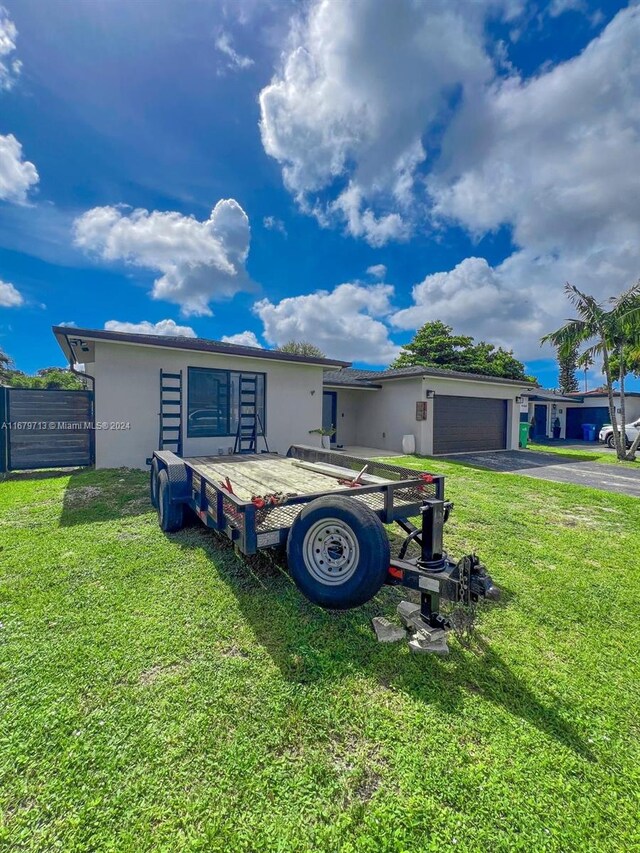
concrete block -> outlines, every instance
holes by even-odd
[[[405,629],[392,623],[384,617],[374,617],[372,620],[372,625],[379,642],[396,642],[405,639],[407,635]]]
[[[408,628],[413,628],[415,620],[420,618],[420,606],[406,600],[401,602],[397,607],[397,613],[404,626]]]
[[[416,632],[410,640],[409,645],[410,651],[414,653],[428,653],[442,655],[447,655],[449,651],[445,632],[430,632],[421,630]]]

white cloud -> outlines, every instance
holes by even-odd
[[[24,302],[24,298],[12,283],[0,281],[0,307],[8,308],[21,306]]]
[[[436,213],[454,219],[479,234],[506,224],[512,226],[514,241],[520,246],[546,251],[614,244],[636,235],[640,216],[640,8],[636,6],[622,11],[580,56],[528,81],[513,77],[489,88],[481,100],[463,109],[444,138],[442,163],[430,181]]]
[[[216,49],[224,55],[227,59],[226,68],[233,70],[245,70],[254,64],[254,60],[249,57],[239,54],[233,46],[231,38],[229,34],[223,31],[216,39],[215,44]]]
[[[286,298],[275,304],[267,299],[260,300],[254,306],[254,313],[262,320],[264,327],[264,336],[270,344],[280,346],[290,340],[306,341],[315,344],[330,357],[376,364],[385,365],[395,358],[400,349],[390,340],[384,319],[391,311],[390,299],[393,295],[393,287],[381,284],[367,286],[345,282],[331,291],[321,290],[311,294]]]
[[[0,135],[0,200],[12,201],[18,203],[26,203],[27,194],[31,187],[38,183],[39,179],[38,173],[34,164],[23,159],[22,147],[14,135]]]
[[[260,95],[262,140],[266,152],[281,164],[285,183],[305,211],[315,213],[321,221],[344,221],[349,231],[375,245],[409,236],[422,193],[419,171],[428,157],[422,139],[446,117],[450,95],[459,90],[463,99],[475,100],[484,84],[493,78],[493,63],[485,48],[484,24],[487,14],[501,12],[507,19],[519,14],[520,4],[488,0],[471,4],[462,0],[400,0],[391,4],[374,0],[314,0],[305,17],[294,22],[281,68]]]
[[[258,340],[254,332],[248,330],[228,336],[222,336],[221,341],[226,343],[252,347],[263,348],[262,344]]]
[[[552,0],[548,8],[549,15],[553,18],[558,17],[568,11],[572,11],[585,12],[587,8],[585,0]]]
[[[196,337],[196,333],[191,327],[178,325],[171,319],[166,319],[154,323],[147,321],[143,321],[136,323],[113,320],[107,321],[104,326],[105,330],[110,331],[166,336]]]
[[[99,207],[91,209],[74,221],[75,244],[107,261],[119,261],[163,273],[154,283],[152,294],[155,299],[161,299],[181,305],[183,315],[211,315],[209,301],[231,297],[239,291],[251,291],[253,287],[245,268],[249,247],[250,231],[248,218],[236,200],[228,199],[217,202],[208,220],[202,222],[175,212],[150,212],[144,209],[128,210],[121,207]]]
[[[285,237],[289,236],[288,235],[284,222],[280,219],[276,217],[272,216],[267,216],[263,218],[263,226],[268,230],[272,230],[277,231]]]
[[[477,236],[505,225],[511,229],[515,252],[493,269],[483,259],[468,258],[449,272],[429,276],[414,289],[414,306],[397,313],[393,320],[403,328],[412,328],[427,319],[440,318],[473,335],[512,346],[520,357],[540,357],[551,353],[539,349],[539,335],[559,325],[571,310],[561,290],[567,280],[603,299],[634,283],[640,273],[640,7],[625,8],[580,56],[525,81],[515,77],[491,85],[477,102],[465,106],[444,136],[441,160],[428,180],[436,212],[444,225],[455,221]]]
[[[387,267],[383,264],[375,264],[367,268],[367,273],[377,279],[382,280],[385,278],[387,271]]]
[[[21,71],[22,63],[16,58],[11,57],[16,48],[17,30],[7,11],[4,7],[0,6],[0,90],[8,90],[12,88]]]
[[[70,321],[66,322],[61,322],[57,324],[58,326],[63,327],[77,327],[77,323],[73,321]]]
[[[394,314],[391,319],[392,324],[403,329],[414,330],[429,320],[441,320],[453,326],[456,332],[470,334],[475,338],[514,349],[519,357],[540,357],[538,340],[552,321],[545,309],[537,304],[531,287],[524,281],[519,281],[520,288],[511,287],[513,271],[503,265],[492,269],[484,258],[471,257],[464,260],[450,271],[431,274],[413,288],[413,305]]]

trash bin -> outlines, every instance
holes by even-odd
[[[584,441],[595,441],[596,435],[596,426],[593,424],[582,424],[583,438]]]
[[[520,422],[520,429],[519,444],[521,448],[526,448],[528,445],[529,434],[530,426],[528,422]]]

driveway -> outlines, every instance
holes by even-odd
[[[446,458],[453,462],[461,462],[475,467],[508,473],[515,473],[531,477],[586,486],[605,491],[640,497],[640,464],[635,468],[619,465],[580,461],[576,458],[561,456],[556,454],[524,450],[495,452],[460,454]]]

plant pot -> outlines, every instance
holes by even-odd
[[[321,435],[321,444],[323,448],[324,449],[329,450],[331,446],[331,436],[327,435],[323,435],[322,437]]]

